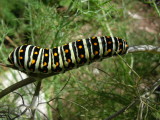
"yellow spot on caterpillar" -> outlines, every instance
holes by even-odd
[[[92,37],[92,39],[95,39],[97,37]]]
[[[56,48],[58,47],[53,47]]]
[[[38,53],[39,52],[35,52],[33,53],[37,55]]]
[[[65,47],[67,44],[64,44]]]
[[[58,64],[60,63],[56,62],[56,66],[60,65]]]
[[[55,53],[54,52],[54,56],[57,56],[59,54]]]
[[[46,66],[47,66],[47,62],[44,62],[43,65]]]
[[[80,58],[84,58],[84,55],[82,54],[81,53]]]
[[[24,52],[23,48],[22,50],[21,48],[20,52]]]
[[[110,38],[110,36],[105,36],[108,38]]]
[[[129,47],[126,43],[125,47]]]
[[[111,49],[108,49],[108,52],[111,52]]]
[[[99,44],[95,43],[93,44],[96,46]]]
[[[113,42],[109,41],[108,44],[111,44]]]
[[[82,49],[82,45],[79,45],[78,48],[81,49]]]
[[[47,53],[43,56],[47,57],[49,55]]]
[[[82,40],[77,40],[79,42]]]
[[[118,50],[121,51],[122,51],[122,49]]]
[[[39,49],[41,47],[36,47]]]
[[[50,49],[46,48],[44,49],[48,50]]]
[[[67,62],[70,63],[71,61],[71,59],[67,59]]]
[[[65,53],[68,53],[70,51],[67,49],[66,48]]]
[[[22,59],[24,58],[20,56],[19,59],[23,60]]]
[[[96,55],[100,52],[97,51],[95,51],[94,54]]]
[[[31,62],[31,64],[33,64],[37,61],[33,59]]]

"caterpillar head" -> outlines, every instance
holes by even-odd
[[[15,51],[14,49],[10,54],[9,53],[8,60],[11,65],[13,65],[13,67],[21,71],[25,71],[24,70],[20,63],[21,61],[19,60],[22,60],[22,56],[21,58],[20,53],[21,52],[20,48],[24,46],[20,46],[16,48],[15,47]]]
[[[13,51],[9,54],[8,59],[9,63],[14,64],[14,59],[13,55],[14,51]]]

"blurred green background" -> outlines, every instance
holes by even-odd
[[[155,0],[84,0],[0,0],[0,52],[1,56],[0,59],[2,63],[8,63],[7,58],[9,54],[14,48],[23,44],[32,44],[46,48],[52,48],[78,39],[87,38],[93,36],[98,36],[111,35],[125,39],[130,46],[139,45],[150,45],[160,46],[160,2]],[[160,102],[154,99],[144,100],[139,97],[144,93],[144,91],[160,78],[160,55],[152,53],[136,53],[124,55],[122,59],[119,57],[108,58],[100,62],[96,62],[90,65],[69,71],[68,72],[44,79],[42,85],[40,97],[43,93],[45,101],[55,98],[53,101],[46,104],[47,110],[46,116],[50,119],[57,120],[103,120],[129,104],[134,100],[138,99],[139,103],[135,105],[124,113],[115,118],[117,120],[131,120],[135,119],[156,120],[160,119]],[[17,105],[17,100],[20,97],[16,94],[11,94],[2,99],[0,103],[0,111],[4,110],[6,105],[10,106],[9,108],[16,113],[20,112]],[[17,90],[29,104],[33,95],[35,86],[33,84],[30,90],[22,88]],[[36,111],[36,119],[47,119],[38,111]],[[4,68],[1,67],[1,76],[10,69]],[[5,78],[0,79],[0,89],[4,89],[3,83]],[[17,119],[27,119],[27,114],[25,113]],[[61,90],[69,78],[69,81],[63,90]],[[130,68],[125,64],[123,60],[127,62]],[[134,70],[137,74],[137,75],[132,71]],[[11,118],[15,116],[12,114]]]

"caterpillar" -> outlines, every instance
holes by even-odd
[[[42,48],[31,45],[23,45],[16,48],[15,49],[15,50],[11,52],[8,58],[8,61],[22,72],[31,73],[40,73],[44,74],[53,73],[62,73],[71,69],[80,67],[81,66],[87,64],[89,64],[95,61],[104,59],[105,58],[117,55],[117,54],[122,55],[127,53],[128,45],[126,41],[116,37],[104,36],[102,37],[92,37],[85,39],[81,39],[74,42],[71,42],[67,44],[57,47],[52,48],[54,49]]]

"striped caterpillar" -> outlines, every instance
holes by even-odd
[[[85,39],[74,41],[76,42],[71,42],[62,46],[56,47],[52,48],[54,49],[42,48],[31,45],[23,45],[18,47],[12,52],[10,54],[8,58],[8,61],[21,71],[28,73],[46,73],[44,74],[53,73],[59,73],[67,71],[71,69],[76,68],[85,64],[89,64],[97,60],[101,60],[105,58],[117,55],[117,54],[122,55],[126,53],[128,48],[128,45],[126,41],[116,37],[102,36],[104,37],[93,37]]]

